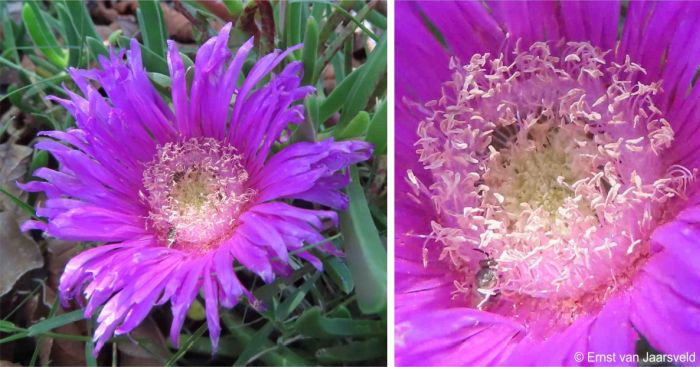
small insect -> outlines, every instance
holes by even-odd
[[[184,178],[185,174],[183,171],[178,171],[173,174],[173,181],[174,183],[178,183]]]
[[[492,297],[496,297],[499,293],[498,291],[499,279],[496,268],[497,262],[489,254],[484,251],[476,248],[475,250],[483,253],[487,257],[484,259],[479,261],[480,270],[476,274],[475,279],[476,291],[481,299],[477,306],[480,311],[484,306]]]
[[[166,236],[167,242],[167,247],[170,248],[172,247],[176,240],[176,234],[177,236],[176,229],[173,227],[171,227],[168,231]]]

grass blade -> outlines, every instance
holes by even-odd
[[[306,29],[304,39],[304,46],[302,54],[302,60],[304,67],[304,74],[302,84],[315,84],[317,80],[313,80],[315,73],[315,68],[318,50],[318,41],[319,39],[318,26],[314,17],[308,17],[306,25]]]
[[[348,101],[348,97],[353,87],[355,82],[364,69],[364,66],[355,70],[349,75],[339,84],[336,87],[321,104],[319,108],[319,122],[323,122],[330,118],[333,114],[341,109]]]
[[[303,21],[302,14],[302,3],[298,1],[289,1],[287,5],[286,30],[285,29],[286,36],[287,48],[298,44],[302,42],[301,38],[302,34]],[[301,56],[301,51],[298,50],[293,52],[294,58],[298,60]]]
[[[205,333],[207,329],[207,324],[202,322],[202,325],[182,343],[181,347],[178,350],[164,365],[167,366],[174,366],[176,362],[184,356],[184,355],[201,336]]]
[[[387,40],[386,35],[383,35],[381,40],[368,58],[367,63],[362,67],[363,71],[354,85],[347,98],[347,102],[338,125],[340,129],[345,128],[352,118],[367,105],[370,97],[385,73],[387,68]]]
[[[70,15],[74,27],[81,40],[87,37],[92,37],[96,39],[100,38],[95,26],[86,8],[85,2],[81,1],[64,0],[64,4]]]
[[[28,336],[34,336],[44,334],[56,328],[79,321],[84,319],[84,310],[76,310],[71,312],[59,315],[42,321],[38,323],[33,325],[27,329],[28,333]]]
[[[18,54],[15,36],[15,23],[9,15],[7,9],[7,4],[4,0],[0,4],[0,18],[2,19],[3,37],[2,43],[3,47],[2,56],[8,53],[10,58],[14,60],[16,63],[20,63],[19,54]]]
[[[58,13],[59,19],[62,23],[66,38],[67,43],[73,47],[68,47],[68,66],[78,66],[82,49],[79,45],[82,46],[82,40],[75,29],[72,23],[71,17],[64,4],[58,3],[56,5]]]
[[[164,74],[168,73],[167,65],[160,61],[166,59],[166,43],[167,35],[162,11],[160,3],[154,0],[139,0],[139,8],[137,11],[137,17],[142,35],[143,45],[148,51],[142,53],[144,65],[150,71],[154,71]]]
[[[35,211],[33,207],[14,195],[8,191],[1,187],[0,188],[0,193],[5,195],[21,209],[33,218],[38,220],[42,219],[37,216]]]
[[[144,45],[156,54],[164,58],[166,57],[166,43],[167,35],[162,10],[158,1],[152,0],[139,0],[138,19]]]

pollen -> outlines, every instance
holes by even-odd
[[[168,143],[160,146],[154,159],[147,164],[143,177],[143,181],[146,192],[142,192],[142,199],[149,208],[148,223],[153,226],[160,235],[163,246],[189,251],[199,251],[209,249],[228,236],[235,229],[238,217],[255,195],[255,190],[246,187],[248,174],[241,163],[241,156],[237,154],[235,148],[224,144],[213,138],[193,138],[186,140]]]
[[[456,58],[450,62],[454,77],[443,86],[443,97],[425,105],[433,113],[419,124],[416,146],[421,164],[432,174],[433,184],[428,187],[408,171],[407,180],[415,190],[416,201],[428,198],[438,213],[432,233],[423,235],[442,243],[442,257],[464,276],[456,285],[455,296],[465,298],[474,306],[526,319],[520,308],[552,310],[564,324],[570,323],[584,310],[601,305],[608,296],[623,289],[650,251],[649,239],[653,229],[668,216],[669,201],[683,200],[687,183],[695,179],[696,172],[681,166],[668,166],[660,157],[674,140],[674,131],[652,100],[662,83],[643,84],[637,80],[644,70],[627,57],[624,63],[614,63],[609,54],[585,42],[535,43],[523,51],[518,42],[512,55],[475,55],[464,65]],[[483,274],[491,275],[485,288]]]

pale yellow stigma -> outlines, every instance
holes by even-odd
[[[571,185],[581,179],[585,178],[586,174],[595,168],[592,158],[595,153],[595,148],[582,129],[567,125],[559,127],[551,122],[545,122],[532,127],[529,131],[516,132],[512,137],[494,133],[494,142],[491,146],[491,155],[484,180],[492,195],[505,210],[512,215],[517,216],[526,208],[543,208],[553,217],[563,205],[567,198],[573,198],[575,194]],[[500,151],[493,147],[503,147]]]

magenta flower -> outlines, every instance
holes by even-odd
[[[244,295],[254,306],[257,302],[232,269],[236,261],[268,282],[290,270],[289,252],[301,249],[305,245],[325,242],[320,232],[338,222],[334,211],[292,207],[286,199],[298,199],[336,209],[345,208],[348,198],[340,191],[350,180],[343,171],[348,165],[370,158],[371,146],[358,141],[299,143],[280,148],[274,144],[286,139],[289,124],[299,124],[304,118],[303,105],[295,104],[315,89],[300,85],[301,63],[292,61],[277,75],[270,74],[296,47],[283,52],[276,51],[257,60],[239,86],[242,67],[253,45],[250,39],[233,56],[227,47],[230,23],[198,50],[190,89],[176,45],[169,42],[168,62],[172,84],[172,110],[147,79],[138,44],[133,40],[125,62],[123,51],[100,59],[101,69],[69,71],[83,95],[66,90],[70,100],[56,99],[75,117],[77,129],[41,133],[53,139],[36,143],[37,148],[51,152],[60,164],[59,170],[41,169],[34,174],[45,180],[20,185],[26,191],[46,193],[47,199],[36,214],[49,220],[26,222],[24,229],[38,229],[63,240],[107,243],[82,252],[67,264],[59,285],[62,301],[85,298],[85,317],[89,317],[100,309],[94,336],[97,352],[113,334],[125,334],[135,328],[155,305],[171,302],[173,317],[170,337],[175,345],[187,311],[201,289],[205,299],[209,335],[215,348],[220,334],[218,307],[234,307]],[[296,254],[321,270],[321,261],[306,250]],[[318,246],[324,252],[341,255],[331,243]],[[109,98],[105,99],[95,85],[99,85]]]
[[[638,338],[645,337],[656,350],[682,358],[682,353],[700,353],[700,194],[695,178],[699,166],[700,88],[693,84],[700,65],[700,7],[697,3],[631,2],[618,39],[621,5],[617,2],[425,2],[396,2],[396,62],[397,90],[396,143],[396,360],[399,365],[563,365],[638,364],[620,357],[634,354]],[[674,364],[694,363],[687,356]],[[615,353],[617,359],[600,360]]]

